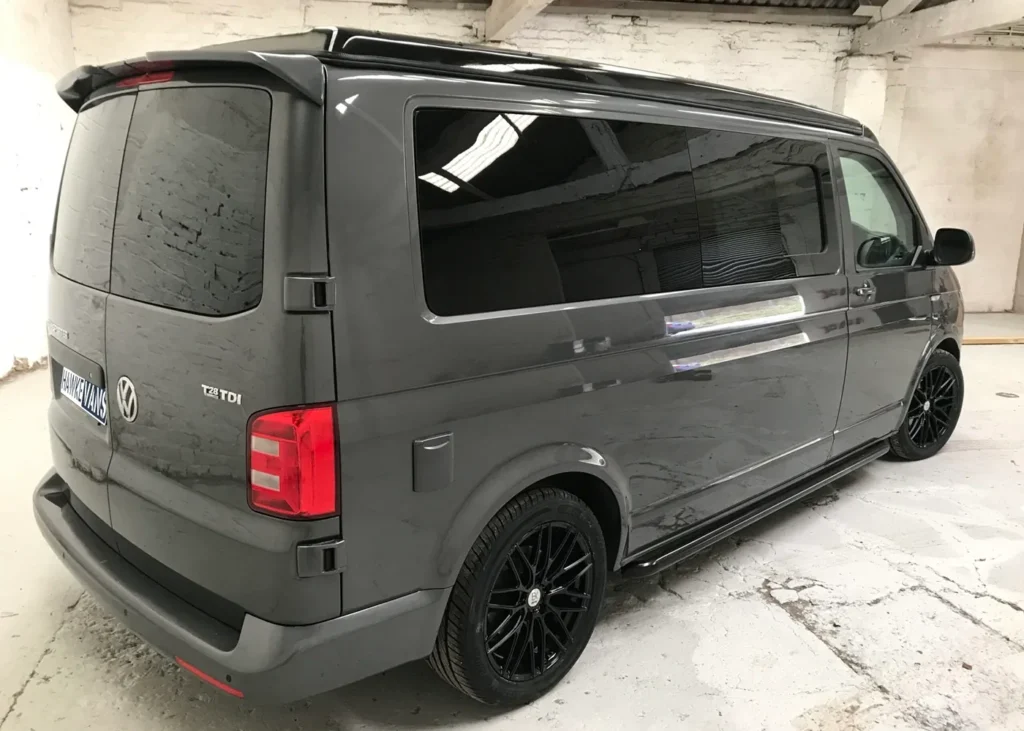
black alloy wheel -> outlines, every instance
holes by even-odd
[[[575,631],[592,601],[594,557],[591,549],[573,526],[562,522],[548,522],[534,528],[514,545],[498,574],[488,600],[485,628],[487,654],[494,670],[506,680],[517,682],[535,678],[562,660],[575,641]]]
[[[891,452],[903,460],[918,460],[932,456],[944,446],[951,436],[957,424],[962,409],[964,394],[964,381],[959,362],[950,352],[938,350],[929,358],[911,395],[905,418],[898,431],[889,440]]]
[[[922,449],[927,449],[944,436],[951,425],[954,410],[957,406],[958,385],[955,376],[947,366],[939,364],[924,373],[914,392],[908,412],[908,434],[912,442]]]
[[[520,705],[531,702],[551,689],[566,675],[580,657],[594,629],[607,582],[608,560],[603,534],[596,516],[579,497],[554,487],[537,486],[511,499],[489,522],[471,548],[453,587],[429,663],[446,682],[479,701],[496,705]]]

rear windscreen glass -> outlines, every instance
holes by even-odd
[[[259,302],[262,291],[264,217],[271,102],[268,92],[234,86],[139,91],[128,133],[117,200],[110,265],[110,293],[151,304],[204,315],[224,316],[250,309]]]
[[[78,116],[67,155],[54,234],[53,263],[55,271],[67,278],[97,289],[107,290],[110,268],[110,249],[119,177],[127,132],[135,99],[133,95],[116,98],[84,111]]]

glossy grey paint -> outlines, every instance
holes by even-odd
[[[202,671],[244,693],[248,700],[266,703],[283,703],[326,691],[425,656],[432,647],[437,630],[450,590],[419,591],[367,609],[306,626],[284,626],[248,615],[239,631],[232,631],[171,593],[123,559],[92,532],[68,503],[68,489],[60,476],[52,472],[44,477],[36,490],[33,504],[37,525],[57,555],[93,596],[133,631],[167,655],[198,665]]]
[[[668,105],[465,80],[329,68],[327,109],[329,209],[362,212],[360,216],[329,216],[331,263],[338,277],[339,303],[335,313],[343,496],[343,529],[350,563],[343,580],[346,612],[414,589],[452,585],[467,549],[489,518],[509,497],[539,480],[561,472],[593,474],[592,489],[611,491],[620,510],[621,540],[613,562],[823,464],[831,451],[846,365],[846,281],[835,227],[828,251],[816,257],[802,279],[457,317],[430,314],[423,297],[414,201],[411,116],[416,107],[442,104],[528,113],[585,114],[821,139],[826,135],[811,129],[686,110]],[[450,431],[455,473],[450,488],[427,492],[413,491],[413,442]],[[792,309],[779,318],[766,320],[748,312],[745,321],[724,329],[699,328],[675,336],[666,329],[673,317],[712,309],[735,310],[782,302]]]
[[[901,424],[908,396],[927,357],[947,332],[960,342],[954,323],[962,320],[962,312],[937,311],[935,297],[940,291],[940,275],[946,289],[959,286],[949,268],[924,266],[925,254],[912,266],[869,270],[858,267],[848,208],[841,204],[842,229],[845,241],[845,264],[848,274],[850,306],[848,316],[850,340],[848,365],[836,435],[835,453],[839,454],[854,448],[868,440],[887,436]],[[834,144],[834,153],[844,150],[865,153],[882,160],[899,185],[921,227],[922,243],[927,251],[931,246],[931,238],[918,205],[889,157],[877,145],[842,139]],[[834,163],[838,185],[845,198],[845,187],[841,168]],[[863,296],[857,290],[866,286],[871,292]]]

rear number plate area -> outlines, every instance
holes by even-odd
[[[106,389],[92,383],[64,366],[60,381],[60,394],[69,400],[102,425],[106,425],[107,409]]]

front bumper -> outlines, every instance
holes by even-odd
[[[33,498],[35,518],[44,536],[58,556],[93,595],[133,631],[163,653],[182,660],[219,682],[226,684],[258,702],[283,703],[330,690],[430,654],[451,589],[423,590],[324,622],[305,626],[283,626],[246,614],[240,632],[225,626],[171,593],[139,571],[96,535],[71,508],[69,488],[52,469],[36,488]]]

